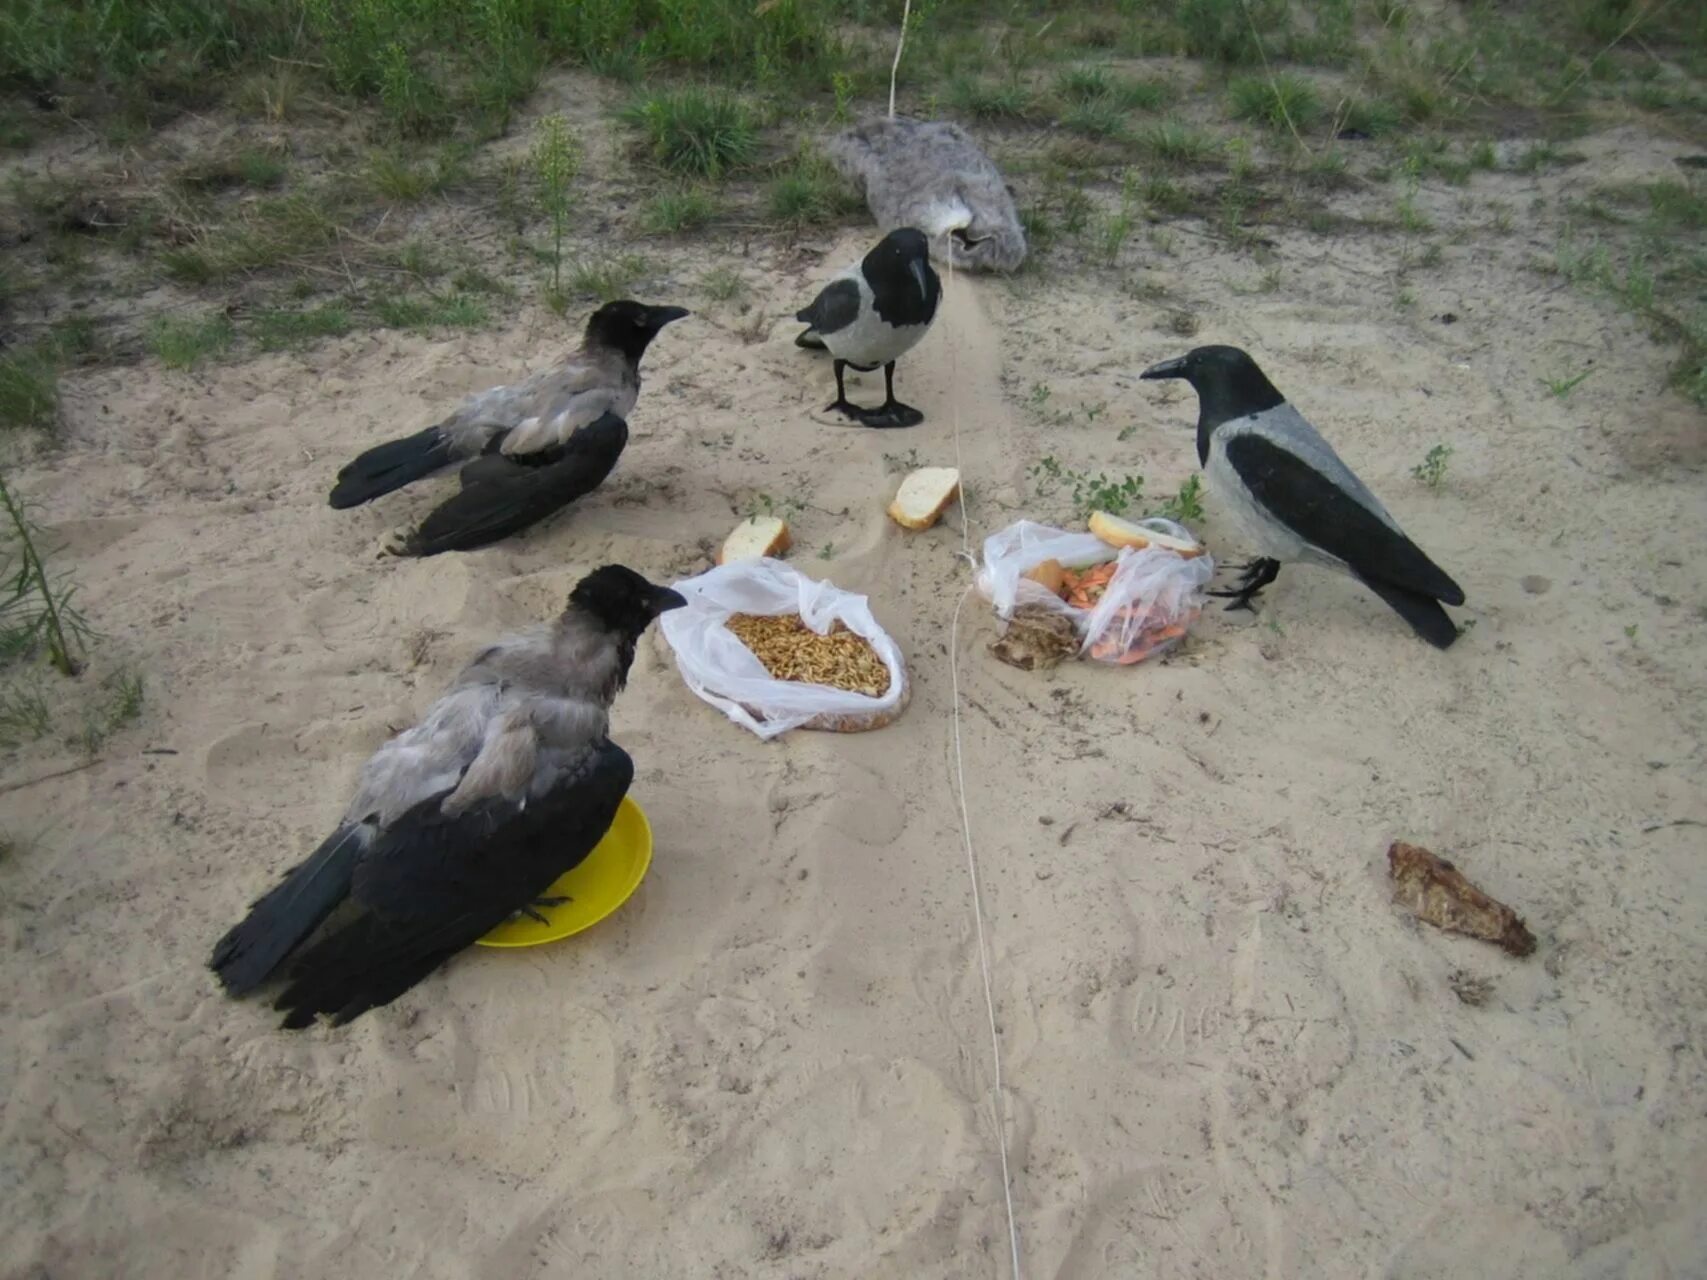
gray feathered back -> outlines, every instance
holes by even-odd
[[[1026,242],[1012,197],[998,169],[963,129],[953,123],[886,118],[855,125],[827,140],[824,151],[836,169],[859,187],[883,232],[904,226],[917,226],[931,238],[933,255],[940,258],[945,238],[957,269],[1007,271],[1016,270],[1026,256]],[[956,228],[978,243],[968,248],[947,235]]]

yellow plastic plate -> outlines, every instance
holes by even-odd
[[[652,835],[647,819],[637,803],[625,796],[607,833],[585,860],[552,884],[542,897],[568,897],[560,906],[535,908],[549,922],[544,924],[526,916],[502,924],[477,941],[477,945],[505,948],[528,947],[556,941],[591,927],[617,910],[637,889],[648,870],[652,851]]]

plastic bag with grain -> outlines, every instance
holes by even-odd
[[[1116,549],[1093,534],[1066,531],[1029,521],[1021,521],[987,537],[977,581],[980,593],[993,604],[999,617],[1009,621],[1020,604],[1037,605],[1071,618],[1080,638],[1079,656],[1111,664],[1128,665],[1166,651],[1178,643],[1201,611],[1215,566],[1208,553],[1188,558],[1160,546]],[[1113,562],[1113,573],[1089,607],[1077,606],[1025,575],[1049,560],[1069,571],[1082,571]],[[1158,518],[1138,523],[1180,540],[1196,541],[1188,530],[1169,520]]]
[[[767,558],[731,562],[671,585],[687,599],[687,605],[659,617],[660,631],[673,652],[684,681],[696,695],[763,739],[772,739],[797,728],[857,731],[886,725],[903,711],[910,693],[900,649],[875,620],[866,597],[809,578],[782,561]],[[770,616],[797,613],[811,630],[826,636],[838,622],[870,644],[890,675],[887,691],[876,697],[824,685],[775,678],[750,648],[728,628],[729,619],[739,614]]]

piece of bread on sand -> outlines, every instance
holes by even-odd
[[[729,562],[779,556],[791,546],[792,540],[786,521],[773,516],[753,516],[745,520],[731,532],[717,554],[716,563],[721,565]]]
[[[1148,546],[1155,546],[1172,551],[1187,559],[1202,555],[1205,549],[1201,544],[1178,539],[1105,512],[1097,511],[1089,518],[1089,531],[1104,542],[1115,547],[1131,547],[1138,551]]]
[[[928,467],[913,471],[904,478],[894,500],[888,506],[887,513],[897,523],[910,530],[928,529],[938,521],[946,507],[958,497],[960,490],[960,475],[956,468]]]

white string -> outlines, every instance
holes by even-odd
[[[962,610],[975,589],[975,581],[962,593],[953,616],[949,649],[952,701],[952,719],[957,798],[970,883],[979,959],[991,1041],[993,1069],[993,1110],[997,1130],[1004,1197],[1014,1280],[1022,1280],[1019,1239],[1008,1153],[1006,1111],[1000,1042],[981,900],[981,888],[972,838],[965,783],[958,673],[958,631]],[[967,505],[961,449],[957,359],[957,342],[949,341],[951,399],[956,469],[961,474],[962,557],[976,573],[977,562],[971,551],[969,509]],[[951,291],[954,286],[953,244],[945,237],[947,269]]]
[[[895,119],[896,81],[910,19],[910,0],[904,0],[903,20],[891,72],[888,112],[889,119]]]

